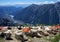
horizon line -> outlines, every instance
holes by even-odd
[[[38,4],[36,5],[45,4],[53,4],[57,2],[52,1],[48,2],[50,1],[46,1],[44,2],[25,2],[27,3],[23,2],[16,2],[11,4],[11,2],[3,3],[0,4],[0,6],[11,5],[16,5],[25,4],[29,5],[30,4]]]

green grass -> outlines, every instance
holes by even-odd
[[[59,42],[60,38],[60,33],[56,35],[52,41],[53,42]]]
[[[5,42],[3,37],[0,37],[0,42]]]

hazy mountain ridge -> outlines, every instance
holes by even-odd
[[[58,2],[54,4],[50,4],[38,5],[33,4],[25,8],[20,12],[17,14],[16,18],[21,20],[25,22],[26,23],[39,24],[59,24],[60,23],[59,19],[60,21],[60,9],[59,5],[60,7],[60,2]]]
[[[33,4],[25,8],[19,7],[15,6],[17,7],[13,6],[12,8],[12,6],[6,7],[8,6],[2,7],[0,7],[0,18],[5,17],[3,18],[7,18],[10,22],[10,20],[13,20],[12,23],[17,22],[18,24],[18,19],[20,22],[21,20],[23,24],[24,23],[37,24],[48,24],[46,25],[51,24],[59,24],[60,22],[60,2],[56,2],[58,3],[51,4],[47,4],[39,5]],[[11,14],[13,17],[13,18],[10,16]],[[16,21],[15,22],[15,20],[16,20]]]
[[[3,22],[8,22],[9,21],[9,23],[14,23],[15,22],[14,19],[15,14],[23,9],[22,7],[10,6],[0,6],[0,25],[4,25],[5,24],[6,26],[7,24]],[[8,21],[4,21],[3,19],[8,20]],[[3,23],[3,24],[2,24],[2,23]]]

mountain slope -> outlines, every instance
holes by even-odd
[[[23,9],[22,7],[10,6],[0,6],[0,25],[8,25],[8,23],[7,24],[4,22],[8,22],[6,21],[4,20],[8,20],[10,24],[11,23],[14,23],[15,22],[14,19],[15,14]]]
[[[60,20],[60,6],[59,8],[60,4],[60,1],[58,4],[58,2],[54,4],[50,4],[38,5],[33,4],[23,9],[22,11],[17,13],[15,18],[19,20],[21,20],[26,23],[39,24],[59,24]]]
[[[48,24],[59,24],[60,23],[60,2],[54,3],[54,4],[43,4],[43,5],[36,5],[36,4],[33,4],[25,8],[25,7],[23,8],[19,6],[0,6],[0,19],[1,21],[0,22],[2,22],[1,24],[3,23],[4,24],[5,23],[5,20],[8,20],[7,22],[9,22],[10,23],[11,22],[11,23],[19,23],[20,24],[20,23],[29,23],[29,24],[46,24],[47,26]],[[4,19],[6,19],[4,20]],[[2,21],[3,21],[3,22]]]

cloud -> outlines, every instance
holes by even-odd
[[[11,15],[9,16],[13,18],[15,16]]]
[[[52,1],[48,2],[50,1],[46,1],[42,3],[45,4],[56,3]]]
[[[50,1],[46,1],[44,2],[12,2],[14,3],[9,2],[5,3],[1,3],[0,5],[11,5],[22,4],[45,4],[56,3],[52,1],[48,2]]]
[[[60,0],[58,0],[56,1],[60,1]]]

